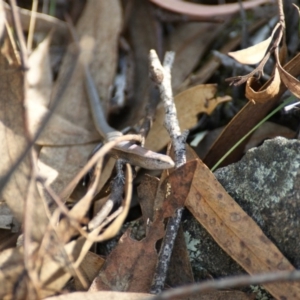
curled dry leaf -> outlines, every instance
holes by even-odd
[[[213,98],[217,90],[216,85],[212,84],[207,84],[205,85],[198,85],[187,90],[179,94],[175,98],[175,103],[178,114],[179,123],[181,129],[189,129],[197,124],[197,115],[202,112],[204,113],[211,114],[218,104],[229,101],[232,99],[228,96]],[[165,146],[166,146],[169,140],[169,136],[166,130],[163,125],[164,123],[164,109],[162,106],[157,109],[156,118],[146,140],[146,147],[151,149],[155,151],[161,150]],[[156,139],[158,135],[160,138]]]
[[[267,99],[262,103],[253,104],[252,102],[247,103],[243,108],[226,127],[212,147],[204,159],[205,164],[209,167],[213,167],[226,152],[268,114],[278,103],[282,94],[284,93],[286,89],[285,85],[281,84],[278,93]],[[297,77],[300,73],[300,54],[298,54],[289,62],[284,66],[284,70],[293,76]],[[240,146],[227,158],[224,164],[228,164],[237,161],[243,153],[244,145]],[[266,86],[268,86],[273,79],[272,77],[260,90],[264,90]],[[255,97],[253,101],[256,101]]]
[[[257,91],[256,92],[253,85],[256,81],[256,77],[252,77],[247,80],[246,88],[246,92],[245,96],[251,101],[255,103],[263,103],[274,97],[279,93],[280,87],[281,82],[279,72],[277,68],[275,68],[275,72],[274,76],[270,79],[264,87],[265,88],[261,88]]]
[[[201,224],[212,236],[222,249],[244,268],[250,274],[262,273],[271,271],[294,270],[294,268],[271,241],[267,238],[259,227],[225,191],[208,168],[199,160],[197,160],[197,168],[194,176],[190,193],[185,204],[190,211]],[[297,299],[300,292],[300,282],[293,283],[280,283],[263,285],[275,298],[282,299]]]
[[[280,76],[280,78],[284,84],[288,89],[292,93],[298,98],[300,98],[300,81],[298,80],[286,70],[281,66],[280,57],[281,56],[277,53],[276,52],[276,57],[277,65]]]
[[[186,2],[179,0],[149,0],[153,3],[165,9],[178,13],[184,14],[188,16],[201,18],[205,18],[209,17],[212,18],[218,16],[222,16],[239,12],[240,10],[240,6],[238,3],[234,3],[221,5],[205,5]],[[265,0],[255,0],[251,1],[247,1],[243,2],[243,8],[248,9],[253,8],[259,5],[270,2],[271,1]]]

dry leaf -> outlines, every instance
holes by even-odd
[[[29,86],[26,98],[26,107],[28,115],[28,124],[30,132],[32,136],[37,132],[41,125],[42,121],[49,113],[49,108],[52,85],[52,73],[49,54],[49,47],[51,36],[49,36],[41,42],[31,55],[28,62],[30,71],[26,72]],[[91,132],[83,128],[54,112],[51,117],[51,119],[39,137],[36,143],[40,145],[68,145],[92,142],[97,140],[99,137],[98,133]]]
[[[184,91],[187,87],[196,85],[197,84],[202,84],[208,81],[211,76],[216,72],[220,65],[220,61],[216,57],[212,56],[212,57],[207,59],[204,63],[200,70],[190,75],[184,83],[180,86],[179,91]],[[241,42],[241,36],[237,37],[229,40],[225,45],[220,48],[219,53],[226,54],[230,51],[238,47]],[[261,19],[261,18],[247,29],[250,35],[251,34],[259,29],[266,24],[269,20],[269,18]]]
[[[74,263],[78,258],[82,250],[82,247],[85,241],[82,237],[69,243],[64,246],[61,243],[54,239],[50,240],[46,244],[47,249],[41,249],[39,255],[40,255],[39,260],[40,259],[42,263],[39,270],[39,265],[37,262],[35,271],[38,276],[38,279],[41,285],[40,294],[44,297],[52,295],[56,292],[60,291],[71,277],[71,276],[75,276],[74,271],[74,265],[72,268],[72,263]]]
[[[280,74],[280,78],[285,85],[291,93],[295,95],[298,98],[300,98],[300,82],[292,75],[288,72],[281,66],[280,61],[277,61],[277,66]]]
[[[144,224],[147,224],[147,220],[153,221],[154,207],[154,202],[157,189],[159,185],[159,180],[158,178],[147,175],[145,175],[137,189],[138,195],[138,200],[141,208],[143,221],[144,221]]]
[[[19,65],[15,64],[9,65],[5,56],[0,53],[0,68],[3,73],[0,83],[0,96],[1,102],[0,121],[0,132],[1,148],[0,153],[2,160],[0,175],[3,179],[11,170],[13,173],[5,186],[2,186],[1,197],[9,207],[17,220],[21,223],[24,221],[25,204],[31,203],[35,209],[27,212],[30,216],[33,225],[28,229],[32,238],[39,240],[43,237],[44,231],[48,223],[46,215],[43,201],[36,188],[35,177],[31,183],[32,170],[31,167],[32,162],[30,154],[24,157],[17,169],[13,171],[13,167],[27,146],[27,134],[25,124],[26,117],[23,104],[25,91],[24,90],[24,82],[23,73],[18,70]],[[9,43],[4,43],[7,47],[7,58],[9,54]]]
[[[29,88],[27,92],[26,105],[33,105],[38,104],[43,106],[48,107],[50,100],[52,85],[53,80],[50,60],[49,49],[52,36],[50,33],[37,47],[31,54],[28,60],[28,65],[29,69],[26,73],[29,86]],[[32,114],[29,117],[29,130],[30,128],[32,133],[36,131],[31,129],[31,125],[32,119],[39,119],[41,116]]]
[[[230,52],[227,54],[230,56],[240,63],[243,64],[248,64],[250,65],[259,63],[264,57],[273,38],[272,34],[269,38],[257,44],[247,48],[238,51]]]
[[[0,254],[0,262],[1,266],[0,277],[0,295],[1,299],[10,300],[25,299],[26,291],[26,287],[24,283],[27,277],[24,273],[25,272],[23,258],[23,251],[18,248],[13,248],[2,251]],[[22,297],[19,298],[15,297],[16,292]],[[16,285],[18,287],[18,291],[14,290]]]
[[[83,260],[79,267],[81,274],[83,274],[86,280],[89,284],[90,287],[90,285],[99,272],[105,261],[105,260],[98,255],[94,253],[89,251]],[[74,284],[77,291],[81,290],[85,290],[78,278],[75,278],[75,280]]]
[[[91,286],[90,291],[111,290],[139,292],[147,292],[150,287],[156,264],[157,258],[157,252],[155,248],[156,242],[163,237],[164,232],[163,223],[159,224],[153,224],[149,229],[149,233],[142,241],[136,241],[130,237],[130,230],[126,231],[120,239],[119,244],[114,249],[108,257],[104,265],[99,274],[95,279]]]
[[[166,280],[166,284],[171,287],[176,287],[181,286],[187,284],[194,283],[194,277],[189,256],[182,226],[180,226],[175,240],[173,249],[168,270]]]
[[[247,143],[244,152],[248,151],[250,148],[255,147],[261,144],[264,140],[268,139],[272,139],[278,136],[281,136],[286,138],[291,139],[295,138],[296,134],[296,132],[284,126],[275,123],[269,122],[265,122],[255,131]]]
[[[62,147],[43,147],[40,153],[39,158],[39,167],[41,172],[47,179],[47,184],[51,185],[52,189],[58,194],[63,190],[67,183],[71,181],[74,177],[74,174],[77,174],[87,162],[89,154],[94,149],[95,145],[91,144],[89,145],[78,145]],[[70,194],[65,194],[63,200],[67,199]]]
[[[213,167],[216,162],[238,141],[246,134],[272,110],[278,103],[282,94],[283,94],[286,89],[285,85],[281,85],[278,94],[274,97],[265,100],[265,103],[260,103],[254,104],[250,102],[246,104],[243,108],[233,119],[227,126],[204,159],[204,163],[209,167]],[[300,75],[300,56],[299,54],[283,67],[287,72],[293,76],[297,76]],[[242,155],[245,146],[243,143],[241,146],[236,148],[234,152],[226,159],[222,165],[225,165],[237,161]],[[264,89],[273,79],[272,78],[260,89]]]
[[[121,238],[118,244],[110,254],[107,259],[105,264],[91,286],[90,291],[109,290],[113,290],[139,292],[144,292],[149,291],[157,260],[157,252],[155,246],[157,241],[163,237],[164,233],[164,227],[163,222],[164,218],[174,215],[175,210],[179,207],[182,207],[190,187],[191,181],[195,168],[195,162],[192,161],[177,169],[166,179],[160,188],[163,196],[166,197],[162,207],[156,213],[154,222],[147,227],[147,234],[145,238],[140,241],[136,241],[130,237],[130,230],[127,230]]]
[[[273,271],[294,270],[294,268],[271,241],[267,238],[258,226],[238,205],[226,192],[206,166],[199,160],[197,160],[198,164],[195,173],[190,194],[186,202],[186,206],[194,216],[206,229],[223,250],[235,260],[250,274],[255,274]],[[279,299],[297,299],[300,292],[300,282],[293,283],[280,283],[264,285],[267,290],[275,297]]]
[[[12,52],[9,53],[9,45],[7,39],[3,47],[7,47],[7,53],[5,58],[1,51],[0,56],[1,81],[0,79],[0,104],[1,108],[0,113],[0,139],[1,143],[0,152],[1,157],[0,176],[3,178],[12,168],[16,161],[24,150],[27,144],[25,125],[25,113],[23,105],[24,97],[24,77],[17,64],[9,65],[7,58]],[[6,201],[12,212],[19,222],[23,222],[24,202],[24,198],[27,193],[31,172],[31,165],[29,155],[27,155],[17,169],[12,175],[8,183],[5,187],[1,186],[3,189],[1,193],[1,198]]]
[[[217,89],[216,85],[212,84],[207,84],[205,85],[199,85],[191,88],[179,94],[175,98],[175,103],[178,114],[179,123],[182,130],[189,129],[197,124],[197,115],[202,112],[204,113],[211,114],[218,104],[231,100],[231,97],[227,96],[214,98]],[[164,123],[164,107],[159,107],[156,114],[156,118],[146,140],[146,147],[151,149],[155,151],[161,150],[164,146],[166,146],[169,140],[169,136],[166,130],[163,125]],[[159,135],[159,139],[157,138]]]
[[[256,92],[252,84],[256,82],[256,78],[252,77],[247,80],[246,88],[246,92],[245,96],[251,101],[255,103],[263,103],[272,99],[278,95],[280,88],[280,84],[281,82],[278,69],[276,67],[275,69],[275,73],[274,75],[263,88],[258,88],[260,89]]]

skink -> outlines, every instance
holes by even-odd
[[[138,145],[127,142],[122,142],[112,149],[112,154],[124,160],[133,165],[141,167],[146,169],[153,170],[160,170],[172,168],[175,166],[174,162],[169,156],[162,154],[157,153],[146,149]],[[87,91],[88,97],[94,123],[97,130],[101,136],[106,142],[111,141],[120,136],[124,134],[109,126],[106,120],[98,94],[96,88],[94,81],[87,66],[84,64],[85,86]]]

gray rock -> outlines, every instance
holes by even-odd
[[[266,235],[296,268],[300,268],[300,253],[299,249],[300,239],[300,140],[289,140],[279,137],[265,142],[262,146],[249,150],[241,161],[220,169],[215,172],[216,177],[226,190],[236,201],[258,224]],[[185,235],[194,271],[196,272],[195,276],[202,279],[204,274],[202,270],[216,277],[242,273],[241,269],[213,240],[196,220],[186,220],[184,224]]]

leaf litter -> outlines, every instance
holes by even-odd
[[[95,145],[100,139],[92,121],[84,87],[82,71],[78,60],[74,60],[76,49],[73,42],[69,45],[53,87],[50,61],[51,37],[56,37],[56,31],[50,34],[51,27],[60,28],[65,39],[69,38],[66,23],[38,12],[35,32],[43,33],[44,39],[29,57],[30,72],[21,71],[18,59],[9,39],[5,37],[0,56],[1,74],[1,121],[0,134],[2,143],[1,186],[1,200],[7,204],[16,220],[22,225],[17,245],[0,252],[1,270],[1,298],[7,299],[41,299],[61,292],[71,286],[77,291],[90,289],[84,293],[77,293],[51,297],[51,299],[72,299],[78,297],[93,300],[95,295],[109,299],[141,299],[148,297],[157,260],[157,248],[165,234],[165,222],[180,207],[185,206],[206,229],[220,246],[250,274],[263,272],[294,269],[277,247],[267,238],[258,226],[226,192],[206,166],[211,167],[246,133],[278,104],[283,93],[288,90],[298,98],[299,55],[292,57],[287,64],[282,64],[286,59],[284,51],[279,52],[279,44],[284,33],[284,26],[279,22],[276,33],[261,43],[231,55],[242,63],[252,64],[268,58],[270,48],[274,51],[276,61],[271,79],[261,86],[252,74],[247,77],[245,96],[250,100],[225,128],[202,162],[195,153],[189,152],[191,160],[179,169],[163,172],[160,179],[148,176],[142,178],[138,192],[143,238],[135,240],[131,229],[127,229],[120,237],[117,245],[106,258],[89,251],[95,241],[103,242],[114,237],[120,230],[130,210],[132,195],[132,175],[130,166],[126,166],[125,194],[120,207],[107,216],[101,224],[89,230],[90,211],[95,198],[101,199],[112,192],[107,185],[105,192],[97,186],[101,173],[102,161],[98,164],[83,196],[75,197],[80,176],[75,177],[86,163]],[[90,43],[91,72],[95,81],[108,120],[116,121],[110,114],[110,99],[113,94],[114,79],[117,73],[120,36],[128,26],[132,39],[128,51],[133,53],[134,77],[141,84],[133,85],[135,90],[125,102],[131,110],[127,117],[122,117],[116,125],[126,124],[135,125],[144,114],[143,110],[149,101],[149,92],[154,91],[147,82],[147,59],[150,48],[164,49],[164,36],[153,35],[153,28],[162,33],[165,24],[151,13],[153,6],[146,2],[138,2],[137,11],[115,0],[107,2],[88,1],[76,26],[79,39],[85,44]],[[165,43],[178,52],[172,75],[175,91],[181,90],[185,81],[197,67],[200,59],[214,41],[220,29],[218,24],[193,23],[174,25],[174,29],[168,35]],[[231,96],[217,95],[216,84],[202,84],[193,87],[189,85],[175,97],[181,129],[190,129],[197,125],[197,118],[200,113],[211,115],[225,103],[231,100]],[[198,4],[171,0],[164,4],[160,1],[151,1],[174,12],[185,14],[192,18],[203,18],[228,15],[240,11],[240,5],[236,4],[205,7]],[[183,234],[179,232],[170,269],[177,274],[166,281],[170,286],[194,282]],[[146,146],[157,152],[168,145],[169,138],[163,126],[163,110],[158,106],[155,121],[146,140]],[[276,298],[296,299],[300,292],[300,284],[287,282],[263,285]],[[44,119],[50,112],[52,117],[35,142],[36,151],[23,152],[28,143],[35,135]],[[196,299],[226,299],[226,291],[200,295]],[[237,161],[243,153],[244,145],[233,152],[224,164]],[[23,29],[27,29],[30,12],[19,8]],[[66,86],[56,109],[52,113],[51,106],[62,85]],[[123,7],[126,11],[136,16],[135,20],[145,24],[146,28],[124,18]],[[243,2],[247,10],[268,1]],[[71,64],[74,70],[67,85],[65,75]],[[10,6],[1,3],[0,7],[8,16],[11,12]],[[146,37],[146,43],[140,43],[138,37]],[[12,18],[7,18],[8,26],[13,26]],[[233,291],[243,297],[248,297],[243,292]],[[73,203],[71,207],[65,206],[68,199]],[[97,158],[104,156],[104,149]],[[115,290],[126,292],[119,295]],[[21,156],[21,163],[15,164]],[[177,256],[182,256],[181,263]]]

